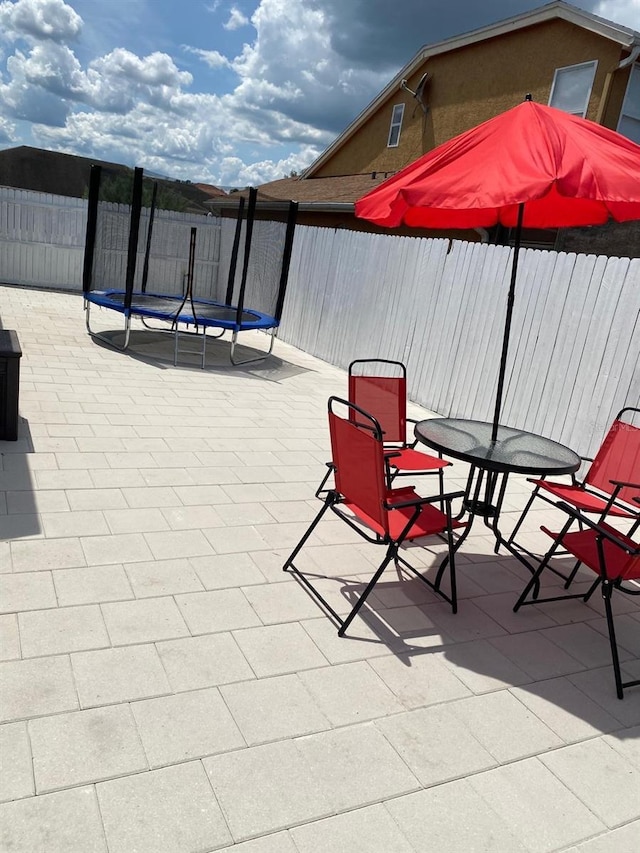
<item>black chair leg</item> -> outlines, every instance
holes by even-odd
[[[293,561],[309,538],[320,521],[326,512],[336,499],[336,492],[329,492],[326,496],[323,505],[297,545],[283,566],[283,571],[288,571],[289,567],[293,567]]]
[[[543,558],[537,569],[528,582],[513,608],[513,612],[517,612],[522,605],[526,603],[533,603],[538,594],[539,588],[539,578],[551,559],[557,548],[557,542],[552,547]],[[530,602],[526,602],[527,597],[533,588],[535,588],[534,599]]]
[[[611,602],[613,586],[609,580],[603,580],[602,585],[602,593],[609,635],[615,679],[617,698],[623,700],[623,688],[618,651],[617,647]]]
[[[443,560],[439,567],[434,584],[435,591],[440,591],[440,586],[447,564],[449,567],[450,585],[451,593],[450,600],[453,615],[457,613],[457,587],[455,563],[455,552],[457,549],[453,539],[451,507],[450,501],[447,501],[446,511],[448,524],[447,535],[448,557]]]
[[[343,636],[350,624],[361,608],[377,582],[386,568],[395,558],[398,546],[393,543],[388,546],[387,553],[383,561],[367,585],[365,589],[353,608],[341,625],[338,631],[338,636]]]
[[[457,614],[457,586],[455,560],[455,548],[451,526],[449,526],[448,533],[448,541],[449,567],[452,613]],[[444,566],[443,564],[438,572],[437,581],[437,586],[439,587]],[[451,525],[451,508],[449,504],[448,509],[448,517],[449,525]]]
[[[566,579],[564,585],[564,589],[568,589],[573,581],[581,565],[581,561],[577,561],[573,569]]]
[[[316,498],[323,499],[323,495],[325,492],[325,486],[333,470],[333,466],[329,463],[327,463],[327,472],[319,485],[316,490],[315,495]]]
[[[519,530],[529,510],[539,491],[539,487],[536,486],[533,491],[518,520],[507,541],[510,546],[515,539],[515,537]]]

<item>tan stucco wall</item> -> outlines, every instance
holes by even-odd
[[[607,104],[602,105],[601,100],[608,73],[615,69],[622,57],[620,45],[562,20],[554,20],[432,57],[423,64],[407,82],[413,90],[424,71],[433,75],[426,92],[430,110],[425,116],[411,94],[398,89],[356,133],[315,173],[314,177],[397,171],[433,147],[482,122],[520,103],[528,92],[537,102],[548,103],[555,69],[596,59],[598,64],[586,118],[596,120],[604,106],[601,122],[615,129],[629,71],[617,72],[613,76]],[[393,104],[406,103],[399,147],[386,148]]]

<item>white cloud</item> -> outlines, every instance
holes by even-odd
[[[183,50],[197,56],[207,65],[214,70],[225,67],[230,67],[231,63],[228,58],[216,50],[207,50],[196,48],[186,45],[182,45]]]
[[[34,46],[28,56],[17,54],[9,66],[14,78],[21,77],[28,83],[42,88],[51,94],[63,97],[68,97],[82,93],[85,77],[81,69],[80,64],[73,53],[69,48],[54,42],[43,42]]]
[[[16,129],[16,125],[12,122],[0,116],[0,144],[5,144],[7,145],[17,143]]]
[[[3,0],[0,4],[0,32],[4,32],[5,37],[41,39],[45,38],[60,42],[71,40],[78,36],[82,27],[82,20],[72,7],[60,0],[18,0],[14,2]]]
[[[63,126],[70,109],[70,104],[61,97],[59,91],[53,92],[48,91],[38,84],[32,82],[32,78],[46,73],[46,65],[39,66],[38,57],[30,66],[30,57],[17,50],[7,61],[8,83],[0,82],[0,108],[7,118],[44,123],[57,127]],[[57,47],[52,41],[49,45]]]
[[[594,13],[602,17],[636,30],[640,32],[640,0],[603,0],[595,4]]]
[[[27,55],[17,50],[6,62],[11,81],[0,88],[0,99],[13,114],[20,114],[23,101],[38,92],[42,95],[57,96],[66,100],[65,112],[73,102],[103,111],[124,113],[141,103],[162,105],[171,110],[172,99],[181,92],[181,87],[192,83],[190,72],[180,71],[168,55],[156,52],[145,57],[139,57],[129,51],[119,48],[91,62],[86,73],[69,47],[49,41],[45,41],[35,45]]]
[[[267,182],[280,179],[288,175],[293,171],[299,173],[310,164],[316,155],[314,149],[309,148],[277,160],[266,160],[245,164],[233,158],[222,162],[223,175],[225,169],[232,166],[229,172],[229,177],[234,176],[236,185],[243,186],[257,185]],[[228,180],[222,185],[227,186],[234,184],[234,180]]]
[[[326,137],[342,130],[369,100],[390,78],[387,70],[356,69],[335,54],[331,46],[331,32],[327,15],[319,8],[311,9],[307,0],[262,0],[251,19],[258,36],[252,44],[245,44],[243,51],[231,64],[241,80],[233,96],[239,106],[248,104],[283,115],[300,124],[314,124]]]
[[[223,26],[226,30],[233,31],[245,26],[249,25],[249,20],[241,11],[234,7],[232,7],[229,18]]]
[[[89,67],[98,74],[103,74],[111,79],[124,79],[135,84],[147,86],[168,86],[176,89],[184,85],[189,85],[192,81],[191,73],[179,71],[172,59],[165,53],[155,52],[142,58],[123,48],[117,48],[109,54],[93,61]]]

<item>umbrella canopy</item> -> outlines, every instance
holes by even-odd
[[[404,224],[415,228],[453,229],[486,228],[498,224],[515,228],[514,253],[492,436],[495,441],[501,404],[521,233],[522,228],[551,228],[603,224],[611,218],[619,222],[640,219],[640,146],[620,135],[595,123],[534,102],[528,96],[524,102],[433,149],[357,201],[355,205],[356,216],[390,228]]]
[[[396,227],[403,223],[411,227],[461,229],[492,226],[499,223],[509,228],[517,225],[519,203],[526,203],[523,221],[524,228],[549,228],[601,224],[612,218],[618,221],[640,219],[640,146],[620,135],[595,123],[528,100],[444,143],[421,157],[356,202],[355,215],[386,227]]]

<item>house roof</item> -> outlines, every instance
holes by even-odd
[[[307,207],[316,211],[333,211],[345,209],[351,210],[355,201],[384,181],[392,173],[384,172],[369,173],[325,178],[290,177],[270,182],[257,187],[257,201],[262,208],[277,207],[291,200],[298,202],[299,208],[303,210]],[[221,198],[214,198],[207,204],[216,209],[224,207],[236,207],[239,196],[248,196],[248,190],[242,190]]]
[[[402,81],[417,71],[428,58],[502,35],[555,19],[562,19],[618,43],[623,48],[631,50],[640,45],[640,32],[631,29],[587,12],[561,0],[555,1],[529,11],[445,40],[422,47],[415,55],[337,138],[305,171],[304,177],[309,178],[374,114],[382,103],[401,86]]]
[[[203,192],[208,196],[212,197],[224,197],[228,194],[224,190],[216,186],[205,183],[194,183],[193,185],[198,189]]]

